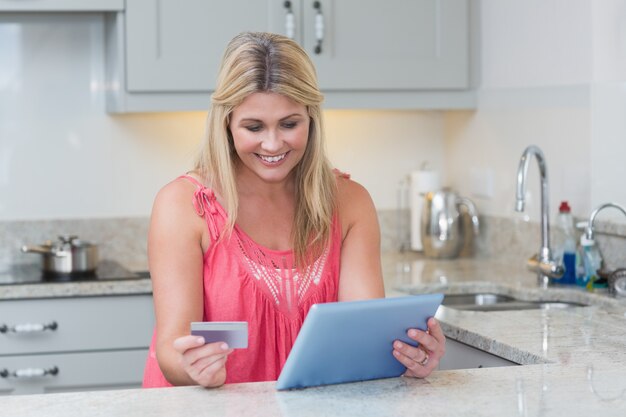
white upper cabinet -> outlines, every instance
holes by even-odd
[[[257,31],[265,31],[268,27],[268,2],[256,0],[186,0],[182,2],[175,0],[131,0],[126,3],[126,88],[131,92],[209,92],[214,89],[220,61],[227,42],[238,33],[246,30]]]
[[[304,47],[316,66],[321,88],[326,97],[326,108],[471,108],[474,104],[474,93],[470,90],[469,35],[470,12],[467,0],[190,0],[181,3],[175,0],[128,0],[125,12],[109,17],[107,28],[107,71],[111,89],[108,100],[108,109],[113,112],[187,110],[204,110],[208,107],[210,94],[214,90],[220,62],[227,42],[241,31],[269,31],[291,36]]]
[[[417,90],[463,89],[469,86],[468,56],[469,36],[469,17],[467,0],[301,0],[290,2],[295,18],[296,25],[294,38],[301,43],[315,62],[321,88],[325,90]],[[271,31],[286,34],[285,18],[281,24],[280,14],[286,11],[274,6]]]
[[[0,12],[90,12],[113,11],[120,11],[124,10],[124,0],[0,0]]]

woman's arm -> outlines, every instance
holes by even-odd
[[[148,249],[149,267],[152,281],[156,321],[156,352],[159,365],[166,379],[174,385],[200,384],[206,386],[222,385],[226,377],[224,365],[227,356],[232,350],[223,350],[219,344],[204,344],[203,340],[190,335],[189,325],[193,321],[201,321],[203,317],[203,249],[209,244],[205,220],[196,213],[193,204],[195,186],[187,181],[179,179],[165,186],[157,195],[153,208],[148,239]]]
[[[380,233],[376,210],[369,194],[363,186],[345,177],[338,177],[338,207],[343,236],[341,255],[339,287],[339,301],[346,301],[363,299],[380,298],[385,296],[381,266]]]
[[[339,301],[344,301],[385,297],[381,267],[380,232],[375,207],[367,191],[360,185],[341,176],[338,181],[339,208],[344,236],[342,245],[339,287]],[[439,324],[433,317],[427,322],[428,330],[410,329],[407,336],[420,344],[418,348],[395,340],[393,354],[397,360],[407,367],[406,376],[423,378],[429,375],[438,365],[439,361],[445,352],[445,337]]]

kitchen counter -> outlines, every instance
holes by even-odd
[[[17,299],[28,299],[87,296],[119,295],[142,294],[150,294],[152,290],[151,282],[149,278],[134,278],[132,279],[106,280],[98,281],[62,282],[48,283],[26,284],[18,284],[4,285],[0,286],[0,300]]]
[[[489,291],[508,294],[530,300],[559,300],[585,302],[591,306],[561,310],[533,310],[486,312],[464,311],[442,307],[436,314],[449,337],[524,365],[520,366],[463,370],[437,371],[424,380],[398,378],[305,389],[297,391],[276,392],[273,382],[229,385],[211,390],[195,387],[142,390],[125,390],[9,397],[0,399],[0,408],[10,416],[62,416],[67,417],[87,415],[161,416],[219,415],[286,416],[357,415],[361,417],[385,415],[526,416],[586,416],[591,415],[626,416],[626,304],[619,300],[570,288],[552,288],[544,292],[535,287],[535,277],[515,262],[462,259],[451,261],[434,261],[407,254],[385,254],[383,265],[388,296],[398,296],[408,293],[437,292],[464,293]]]
[[[21,284],[6,284],[0,285],[0,300],[19,299],[36,299],[66,297],[96,296],[117,295],[150,294],[152,290],[151,280],[147,277],[134,277],[129,278],[94,280],[66,282],[45,282]]]

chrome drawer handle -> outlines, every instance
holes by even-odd
[[[47,324],[39,323],[28,323],[18,324],[11,326],[4,324],[0,324],[0,333],[6,334],[7,333],[34,333],[46,331],[56,331],[58,327],[58,324],[55,320]]]
[[[59,369],[57,366],[53,366],[53,367],[49,369],[37,368],[29,368],[19,369],[15,371],[11,372],[7,369],[0,370],[0,377],[5,378],[32,378],[48,376],[55,376],[59,373]]]
[[[294,39],[295,35],[295,16],[292,7],[291,1],[286,0],[283,5],[286,12],[285,19],[285,34],[289,39]]]
[[[314,54],[322,54],[322,46],[324,39],[324,16],[322,12],[322,6],[320,1],[313,1],[313,7],[316,11],[314,23],[316,43],[314,50]]]

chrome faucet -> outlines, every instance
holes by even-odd
[[[559,278],[563,276],[565,269],[552,258],[552,252],[550,248],[549,225],[548,175],[546,162],[542,150],[536,146],[532,145],[526,148],[520,160],[517,175],[516,205],[515,210],[523,213],[525,204],[526,180],[529,162],[533,154],[536,157],[539,167],[541,182],[541,246],[538,253],[534,255],[528,260],[527,265],[530,270],[537,273],[539,286],[545,289],[548,287],[550,278]]]
[[[585,231],[585,235],[587,239],[592,240],[594,239],[594,234],[593,225],[596,217],[600,211],[606,208],[611,207],[615,208],[619,210],[626,216],[626,210],[620,205],[615,203],[609,202],[610,203],[605,203],[597,207],[591,214],[586,226]]]

